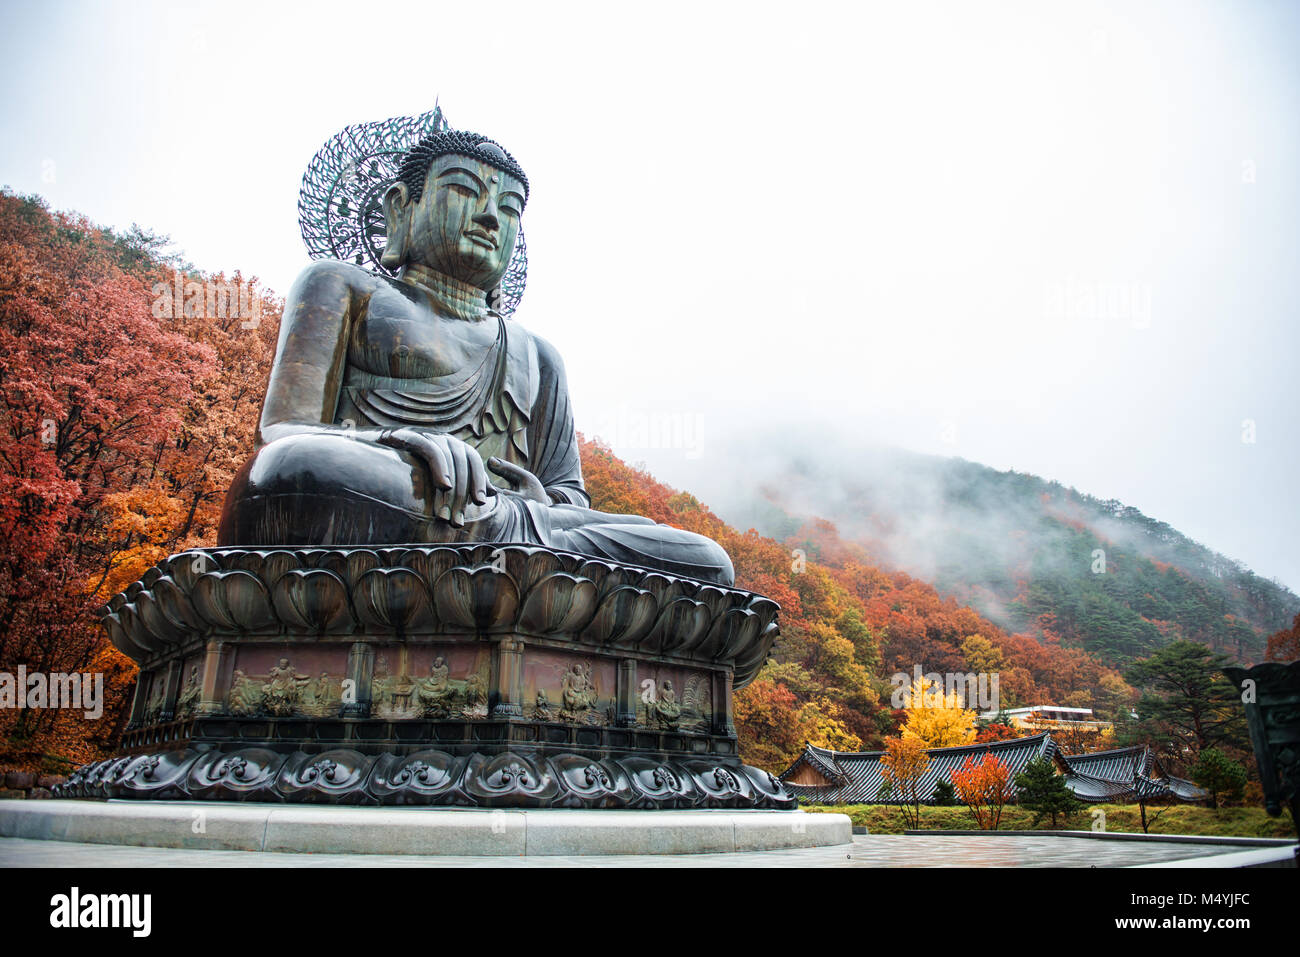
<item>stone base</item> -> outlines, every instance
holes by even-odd
[[[78,769],[56,793],[59,798],[251,801],[281,803],[595,809],[793,809],[795,800],[772,775],[741,763],[732,696],[758,672],[778,635],[777,603],[753,593],[537,546],[470,544],[336,548],[217,548],[170,556],[109,602],[102,619],[114,644],[141,665],[132,714],[117,757]]]
[[[85,843],[174,848],[314,853],[398,854],[454,856],[527,856],[643,854],[729,853],[851,844],[851,821],[846,815],[784,811],[652,811],[511,810],[329,807],[181,802],[104,802],[53,801],[0,803],[0,837]]]
[[[364,754],[350,749],[280,752],[263,747],[204,749],[188,748],[113,758],[80,768],[55,792],[58,798],[109,798],[363,805],[432,805],[489,808],[762,809],[787,811],[797,803],[772,775],[732,759],[654,754],[603,757],[522,749],[493,755],[474,753],[459,756],[431,748],[406,754]]]

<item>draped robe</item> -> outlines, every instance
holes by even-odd
[[[237,476],[226,500],[218,540],[225,545],[357,545],[478,542],[539,544],[724,584],[734,581],[731,563],[723,548],[705,537],[639,517],[594,511],[584,488],[572,411],[562,361],[550,344],[494,313],[486,320],[498,323],[496,339],[462,369],[437,377],[428,376],[417,355],[398,351],[384,358],[392,375],[377,375],[364,350],[374,347],[362,317],[349,333],[349,353],[331,425],[344,427],[285,436],[263,445]],[[366,427],[411,427],[451,435],[477,448],[484,462],[493,455],[529,470],[539,479],[551,501],[542,504],[502,488],[483,505],[466,504],[464,527],[458,528],[433,514],[433,491],[425,464],[412,455],[364,438]]]

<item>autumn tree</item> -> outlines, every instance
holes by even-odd
[[[1066,726],[1052,729],[1052,737],[1062,752],[1071,755],[1081,754],[1110,749],[1116,746],[1116,737],[1114,731],[1108,728],[1097,728]]]
[[[915,737],[901,736],[887,739],[885,751],[881,758],[882,773],[889,786],[888,794],[899,803],[903,811],[906,827],[916,829],[920,826],[921,782],[929,766],[929,757],[921,741]]]
[[[954,690],[949,694],[925,677],[915,680],[909,691],[904,696],[907,718],[901,736],[917,739],[926,748],[961,746],[975,741],[976,712],[964,708],[960,692]]]
[[[969,755],[961,767],[953,771],[951,775],[953,785],[960,799],[968,808],[975,819],[979,828],[987,830],[997,829],[1005,805],[1012,797],[1009,781],[1009,770],[1006,764],[986,751],[978,764]]]
[[[979,726],[976,733],[975,742],[980,744],[991,743],[998,741],[1014,739],[1022,736],[1021,731],[1008,723],[996,720],[992,720]]]
[[[779,773],[791,764],[803,748],[805,725],[799,713],[798,700],[788,688],[759,677],[734,698],[734,717],[737,727],[740,751],[748,763]]]
[[[987,638],[980,634],[973,634],[966,637],[961,644],[961,649],[970,670],[978,674],[990,675],[1001,672],[1008,664],[1005,653]]]
[[[1290,628],[1281,630],[1269,637],[1267,642],[1266,657],[1268,661],[1285,662],[1293,661],[1300,658],[1300,614],[1297,614]]]

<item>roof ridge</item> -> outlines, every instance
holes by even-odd
[[[1127,752],[1138,752],[1144,750],[1148,751],[1151,749],[1146,745],[1134,745],[1118,748],[1114,748],[1101,751],[1087,752],[1075,755],[1068,755],[1069,758],[1095,758],[1111,756],[1115,756]]]

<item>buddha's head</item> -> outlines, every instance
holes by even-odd
[[[384,196],[387,239],[381,263],[392,270],[411,264],[421,265],[490,292],[499,284],[509,265],[528,192],[527,178],[513,157],[496,143],[475,133],[444,131],[428,135],[406,154],[396,181]]]

